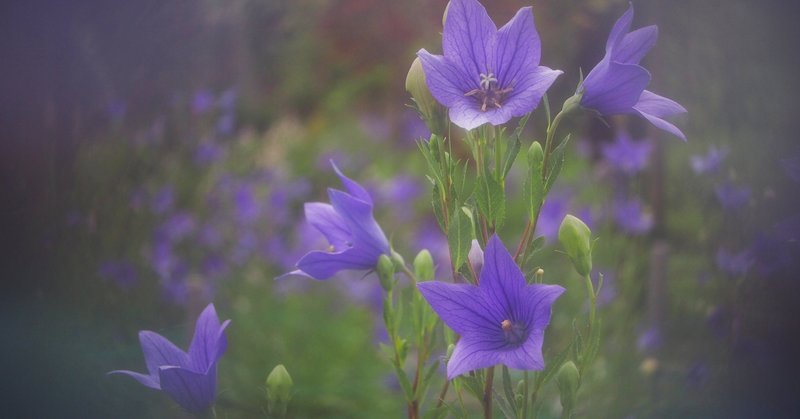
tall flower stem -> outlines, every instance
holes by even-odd
[[[486,369],[486,378],[484,392],[483,396],[484,416],[485,419],[492,419],[492,392],[494,373],[494,367],[490,367]]]
[[[588,297],[590,298],[590,305],[589,328],[589,335],[591,335],[592,328],[595,323],[596,315],[596,294],[589,273],[584,277],[587,290]]]

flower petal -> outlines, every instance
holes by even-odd
[[[526,308],[526,317],[531,333],[541,332],[542,335],[549,323],[551,315],[551,308],[556,299],[562,295],[565,291],[563,287],[556,285],[534,284],[526,287],[524,295],[524,304]]]
[[[356,248],[351,248],[344,251],[332,253],[319,251],[313,251],[308,253],[298,261],[297,266],[302,273],[292,272],[285,275],[296,274],[304,274],[318,280],[328,279],[341,270],[366,270],[374,268],[378,260]]]
[[[646,90],[644,90],[641,95],[638,102],[633,107],[634,111],[658,128],[671,133],[684,141],[687,140],[683,132],[674,125],[661,118],[688,112],[685,108],[673,100],[666,98]]]
[[[497,40],[495,46],[495,60],[492,70],[497,78],[500,88],[514,86],[520,79],[524,77],[524,73],[537,67],[540,61],[541,51],[540,39],[536,30],[531,7],[522,7],[512,19],[497,32]]]
[[[189,367],[189,357],[185,352],[177,347],[171,342],[157,333],[150,331],[139,331],[139,338],[147,367],[150,374],[154,379],[158,376],[158,369],[162,366],[166,366]]]
[[[464,94],[475,88],[474,82],[448,60],[445,57],[428,53],[425,49],[421,49],[417,54],[422,64],[426,83],[431,93],[438,102],[447,107],[451,107],[456,103],[465,99]]]
[[[212,364],[212,370],[207,374],[203,373],[199,373],[178,367],[160,367],[159,372],[161,384],[161,389],[165,392],[177,403],[185,409],[193,413],[201,413],[210,407],[214,402],[216,390],[216,364]]]
[[[443,30],[442,40],[444,56],[463,72],[473,79],[475,88],[479,87],[480,79],[479,74],[487,74],[495,69],[488,68],[494,61],[494,50],[493,45],[497,31],[496,27],[483,6],[475,0],[451,0]]]
[[[543,370],[545,365],[542,352],[543,338],[543,331],[533,330],[524,344],[516,348],[501,353],[499,362],[511,368],[522,370]]]
[[[606,54],[607,56],[618,47],[626,34],[630,31],[630,27],[634,16],[634,10],[631,2],[627,10],[615,23],[607,40],[606,47]]]
[[[224,332],[224,330],[230,322],[230,319],[221,325],[213,304],[209,304],[203,311],[198,318],[195,328],[195,332],[189,348],[188,354],[193,366],[193,370],[197,372],[206,372],[210,365],[218,360],[226,350],[227,342]]]
[[[513,91],[509,94],[501,108],[510,114],[510,117],[516,117],[524,115],[531,112],[537,107],[543,96],[559,75],[564,73],[560,70],[553,70],[547,67],[539,66],[530,69],[523,73],[517,81]]]
[[[488,241],[484,255],[484,264],[480,277],[480,288],[488,304],[501,313],[499,321],[508,320],[515,322],[525,320],[525,315],[522,311],[522,304],[520,297],[526,284],[524,276],[503,244],[497,236],[493,235]]]
[[[658,29],[656,25],[652,25],[635,30],[625,35],[619,45],[615,48],[610,60],[627,64],[638,64],[647,53],[656,43],[658,36]]]
[[[388,241],[380,227],[375,220],[373,214],[371,205],[348,194],[334,189],[329,189],[328,192],[331,204],[346,226],[348,230],[352,235],[354,247],[358,247],[360,251],[373,254],[376,263],[380,254],[389,253],[389,246]]]
[[[348,230],[347,226],[339,215],[331,205],[323,203],[314,202],[304,204],[305,215],[306,221],[324,235],[329,243],[333,246],[335,250],[343,250],[351,246],[353,240],[352,235]]]
[[[504,319],[503,314],[494,307],[489,306],[484,299],[481,291],[478,287],[468,284],[455,284],[436,281],[428,281],[417,284],[417,286],[422,295],[433,309],[448,326],[463,337],[476,334],[496,340],[501,339],[502,333],[501,323]]]
[[[449,118],[455,124],[467,130],[471,130],[491,121],[490,118],[495,121],[500,120],[507,120],[511,118],[506,111],[499,109],[488,109],[485,112],[480,110],[476,100],[470,97],[463,97],[458,101],[449,106]]]
[[[595,110],[604,115],[612,115],[626,113],[636,104],[650,80],[650,73],[642,67],[632,64],[623,64],[609,61],[607,58],[602,61],[592,70],[583,83],[584,92],[581,101],[581,106]]]
[[[498,350],[499,348],[483,340],[477,339],[472,339],[468,336],[462,336],[456,345],[447,365],[447,372],[448,380],[451,380],[462,374],[472,371],[496,365],[500,362],[501,354]]]
[[[373,205],[372,199],[368,192],[361,185],[349,178],[343,174],[331,159],[331,164],[334,170],[350,194],[359,199],[369,204],[369,205]]]
[[[126,370],[115,370],[108,373],[109,374],[121,374],[129,376],[137,380],[141,384],[145,386],[153,389],[160,390],[160,386],[157,378],[152,377],[148,375]]]

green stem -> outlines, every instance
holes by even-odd
[[[529,374],[527,370],[524,371],[523,392],[523,398],[522,415],[522,419],[527,419],[528,409],[528,400],[529,388],[528,390],[529,382]]]
[[[492,392],[494,373],[494,367],[490,367],[486,369],[486,379],[484,392],[483,396],[484,414],[484,419],[492,419]]]
[[[590,306],[589,329],[589,336],[591,336],[592,328],[595,323],[596,313],[596,294],[589,274],[587,274],[584,279],[591,305]]]

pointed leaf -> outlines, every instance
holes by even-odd
[[[450,219],[450,223],[448,231],[448,240],[451,256],[451,260],[456,271],[461,267],[466,260],[471,244],[472,236],[470,219],[461,208],[456,208]]]
[[[550,159],[552,162],[545,183],[545,195],[549,192],[558,176],[564,163],[566,146],[568,144],[570,137],[569,133],[553,151]]]
[[[531,220],[535,220],[541,207],[545,193],[545,189],[542,172],[544,160],[544,156],[541,144],[535,141],[532,144],[527,153],[528,163],[528,174],[525,182],[524,195],[528,208],[529,216]]]

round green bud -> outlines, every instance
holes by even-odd
[[[266,386],[269,414],[281,417],[285,415],[291,397],[291,393],[293,382],[291,377],[285,367],[280,363],[271,371],[266,380]]]
[[[405,85],[406,89],[411,95],[421,116],[432,133],[442,135],[446,132],[446,113],[444,108],[432,95],[427,85],[423,68],[420,60],[417,56],[413,62],[407,74]]]
[[[586,276],[591,272],[592,266],[592,253],[591,232],[587,225],[576,217],[568,214],[563,220],[559,229],[558,237],[561,244],[565,251],[572,261],[577,272],[582,276]]]
[[[382,288],[386,291],[390,291],[393,287],[395,270],[395,264],[388,255],[383,254],[379,257],[376,269],[380,282]]]
[[[561,405],[565,410],[569,409],[570,410],[575,406],[577,398],[577,394],[580,384],[580,374],[574,362],[568,361],[561,366],[556,377],[560,393]]]
[[[430,281],[434,279],[435,275],[434,263],[431,254],[427,249],[422,249],[416,256],[413,263],[416,277],[420,281]]]

